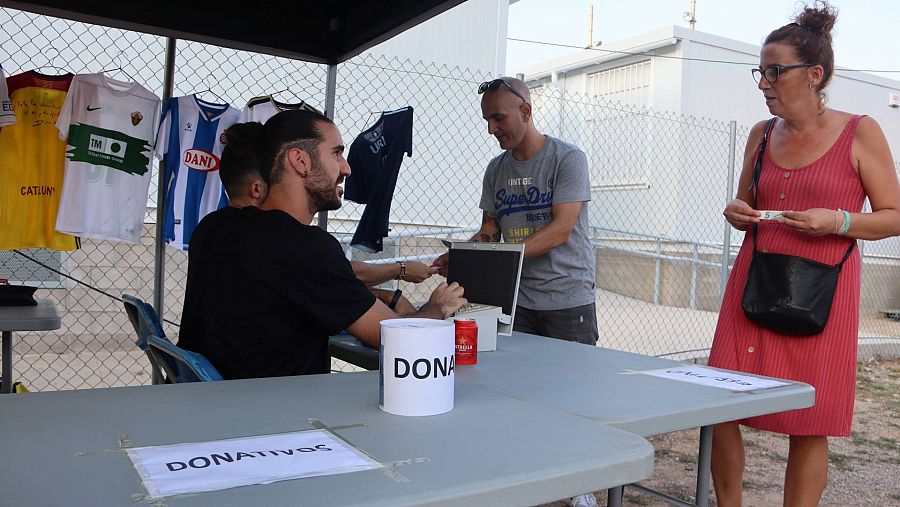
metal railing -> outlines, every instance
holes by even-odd
[[[595,247],[622,252],[641,257],[652,258],[655,262],[653,292],[653,297],[652,301],[654,305],[660,305],[661,270],[663,262],[686,263],[691,266],[689,297],[689,309],[696,309],[697,281],[698,267],[703,266],[720,269],[730,269],[730,264],[724,267],[721,260],[717,261],[704,260],[699,257],[701,247],[712,249],[716,252],[723,252],[723,243],[700,242],[666,237],[657,235],[637,233],[621,230],[596,227],[591,227],[592,235],[592,243]],[[611,233],[646,239],[652,241],[653,251],[637,248],[630,248],[616,245],[622,241],[603,239],[602,233]],[[665,244],[684,245],[689,245],[691,253],[691,257],[663,254],[663,248]],[[732,257],[735,253],[736,247],[732,246],[728,249]],[[724,286],[719,295],[724,294]]]

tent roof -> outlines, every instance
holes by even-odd
[[[248,3],[204,0],[100,1],[52,0],[15,1],[0,0],[0,5],[36,13],[118,28],[207,43],[220,46],[322,63],[336,64],[348,59],[377,44],[463,2],[464,0],[277,0]]]

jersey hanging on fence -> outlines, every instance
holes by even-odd
[[[225,130],[237,121],[241,112],[227,104],[214,104],[200,100],[194,95],[169,99],[164,105],[155,150],[156,157],[164,159],[164,180],[165,216],[163,224],[163,238],[170,247],[187,250],[192,233],[199,221],[209,213],[227,205],[228,201],[219,175],[220,159],[226,141]]]
[[[255,122],[264,123],[271,117],[280,112],[288,110],[307,110],[321,113],[319,110],[304,101],[293,104],[276,101],[270,94],[266,96],[251,98],[241,112],[238,122]]]
[[[393,194],[404,153],[412,157],[412,147],[413,107],[406,107],[398,110],[383,112],[377,122],[371,127],[359,134],[350,147],[348,161],[351,168],[351,175],[346,179],[345,198],[366,206],[350,244],[370,253],[383,251],[383,238],[387,236],[389,231],[389,216]]]
[[[102,74],[76,75],[56,124],[61,138],[66,140],[68,145],[65,178],[56,226],[57,230],[90,238],[139,243],[147,204],[148,190],[151,176],[150,161],[160,100],[157,96],[139,84],[113,80]]]
[[[31,70],[8,78],[4,82],[8,87],[16,118],[15,124],[7,124],[0,132],[0,249],[41,248],[69,251],[78,248],[78,238],[55,231],[65,168],[65,143],[59,139],[55,124],[73,78],[73,74],[58,75],[43,75]]]
[[[0,128],[6,125],[13,124],[16,120],[9,94],[3,68],[0,64]]]

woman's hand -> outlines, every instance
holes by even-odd
[[[733,199],[726,207],[723,214],[729,224],[736,229],[741,231],[745,231],[754,223],[758,223],[760,214],[748,204],[744,201],[740,199]]]
[[[817,208],[813,208],[805,211],[783,211],[781,223],[799,232],[802,232],[814,236],[822,236],[836,233],[842,224],[843,218],[839,212],[833,209]]]

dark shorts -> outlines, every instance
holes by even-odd
[[[591,345],[596,345],[599,337],[597,324],[595,302],[584,306],[555,310],[531,310],[517,305],[516,311],[514,329],[516,331],[549,337]]]

